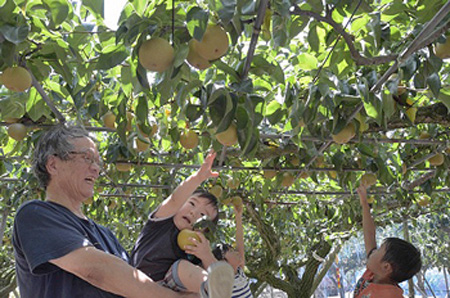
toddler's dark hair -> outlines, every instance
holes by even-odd
[[[418,272],[420,271],[422,264],[421,258],[421,254],[415,246],[408,242],[404,240],[397,238],[386,238],[383,243],[385,246],[385,254],[382,260],[387,262],[391,264],[393,270],[390,277],[392,280],[398,283],[402,282],[411,278]]]
[[[202,190],[197,190],[191,195],[194,195],[198,197],[204,198],[208,200],[208,204],[212,205],[213,207],[217,212],[217,214],[215,218],[211,219],[214,224],[217,224],[218,222],[219,216],[218,199],[212,194],[206,191]]]
[[[226,252],[228,252],[232,247],[231,245],[223,243],[219,243],[221,244],[217,244],[215,248],[212,251],[213,254],[215,258],[219,261],[224,260]]]

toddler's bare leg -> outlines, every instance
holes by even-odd
[[[188,291],[198,293],[200,292],[200,288],[202,283],[207,280],[208,274],[204,269],[199,266],[195,265],[190,262],[185,260],[181,260],[178,266],[178,275],[182,283]]]

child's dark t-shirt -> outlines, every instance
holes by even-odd
[[[166,273],[174,262],[180,259],[188,259],[188,255],[184,251],[180,249],[177,243],[177,237],[180,231],[175,225],[173,220],[173,216],[165,218],[154,218],[154,213],[158,210],[154,210],[150,215],[149,218],[141,232],[132,251],[130,261],[131,265],[142,271],[155,281],[159,281],[164,279]]]

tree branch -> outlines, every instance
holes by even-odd
[[[29,72],[32,78],[32,84],[36,89],[46,103],[55,115],[57,119],[58,119],[60,123],[65,123],[66,121],[64,117],[61,113],[56,107],[53,102],[48,96],[40,84],[30,70]]]
[[[261,32],[261,25],[264,19],[265,14],[268,4],[269,0],[261,0],[260,5],[258,9],[257,16],[254,25],[254,27],[251,39],[243,70],[241,75],[241,79],[244,80],[247,78],[253,58],[260,32]]]
[[[430,34],[433,35],[433,30],[445,17],[449,15],[450,11],[450,1],[448,1],[435,15],[424,27],[416,37],[411,43],[400,55],[395,63],[389,68],[372,88],[371,91],[375,93],[379,91],[382,85],[387,81],[391,74],[392,74],[397,70],[399,65],[404,61],[412,54],[420,48],[425,46],[425,41],[428,43],[434,41],[429,38]],[[434,37],[437,38],[437,36]]]
[[[374,57],[369,58],[362,56],[359,52],[355,47],[354,43],[355,37],[344,30],[344,29],[341,25],[334,21],[330,15],[322,16],[319,14],[312,11],[302,10],[296,5],[294,5],[291,14],[295,15],[311,17],[319,21],[324,22],[328,24],[333,27],[333,29],[343,37],[349,49],[351,55],[357,65],[375,65],[384,64],[392,61],[396,59],[398,55],[390,55]]]

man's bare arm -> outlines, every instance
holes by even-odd
[[[126,263],[125,261],[113,255],[106,253],[91,246],[87,246],[76,250],[60,258],[52,260],[49,262],[75,275],[93,285],[105,291],[126,297],[188,297],[200,297],[195,294],[190,294],[182,295],[159,285],[142,272]]]

